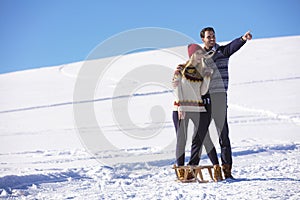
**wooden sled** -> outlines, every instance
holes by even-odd
[[[202,169],[207,169],[208,171],[208,173],[212,181],[214,181],[212,173],[213,166],[212,165],[200,166],[181,166],[179,167],[175,165],[174,164],[173,169],[175,169],[175,173],[177,177],[177,180],[184,183],[194,182],[205,183],[209,182],[209,180],[205,180],[203,177]]]

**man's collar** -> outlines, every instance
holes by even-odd
[[[216,51],[219,46],[217,43],[210,49],[207,49],[205,46],[204,48],[206,52],[212,51]]]
[[[211,51],[215,51],[216,50],[216,46],[215,44],[212,48],[208,48],[204,47],[205,51],[207,52]]]

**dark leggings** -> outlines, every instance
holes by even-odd
[[[194,124],[194,132],[192,140],[191,152],[191,156],[190,160],[188,164],[191,165],[198,165],[199,163],[203,144],[208,154],[207,154],[213,165],[219,164],[217,155],[216,150],[211,139],[208,134],[206,138],[206,136],[210,122],[210,115],[206,112],[186,112],[185,119],[179,120],[177,111],[173,111],[173,122],[175,127],[177,139],[176,150],[176,160],[178,166],[184,166],[185,156],[185,149],[187,138],[187,133],[189,120],[192,120]],[[205,143],[204,141],[205,138]]]

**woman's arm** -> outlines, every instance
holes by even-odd
[[[181,67],[177,67],[177,68],[174,75],[172,82],[174,89],[174,90],[176,97],[176,101],[178,104],[178,118],[180,119],[184,119],[185,117],[185,113],[181,108],[180,103],[183,99],[183,92],[181,82],[182,78],[182,74],[181,72],[182,68]],[[174,84],[175,83],[177,84]]]

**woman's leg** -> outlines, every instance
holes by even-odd
[[[185,158],[185,149],[187,138],[187,128],[189,119],[189,115],[190,114],[186,113],[185,119],[180,120],[178,121],[178,125],[176,134],[177,138],[176,149],[176,156],[177,166],[184,166]],[[176,130],[176,125],[175,128]]]
[[[195,127],[194,130],[194,134],[192,139],[191,152],[191,157],[189,163],[189,165],[198,165],[200,160],[200,153],[202,149],[203,142],[204,140],[205,134],[203,134],[203,130],[206,128],[202,126],[206,125],[205,124],[205,120],[203,116],[202,116],[200,112],[194,112],[191,118],[193,122]]]
[[[204,146],[206,150],[208,156],[213,165],[218,165],[219,163],[217,154],[216,149],[212,141],[210,135],[209,137],[209,132],[207,132],[204,142]]]
[[[207,152],[209,158],[213,164],[214,165],[215,165],[219,164],[217,155],[216,150],[213,143],[210,138],[208,132],[208,128],[210,123],[210,119],[209,114],[205,112],[200,112],[202,113],[198,113],[198,117],[194,116],[192,119],[195,125],[195,133],[192,141],[191,154],[191,158],[189,164],[192,165],[198,165],[200,160],[202,147],[204,145]]]
[[[178,111],[173,111],[173,117],[172,115],[173,121],[173,122],[175,129],[176,134],[179,126]]]

